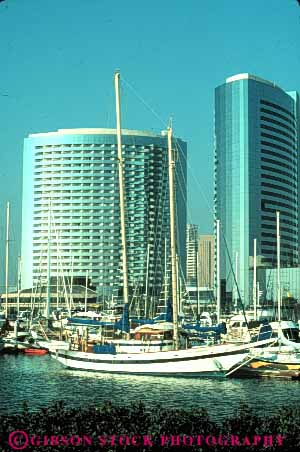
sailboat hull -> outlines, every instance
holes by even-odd
[[[235,375],[241,377],[271,378],[300,379],[300,354],[296,352],[292,353],[293,352],[276,351],[270,352],[272,351],[261,352],[259,357],[254,358],[247,364],[239,369]]]
[[[300,364],[278,363],[270,361],[262,360],[255,360],[246,366],[242,367],[234,376],[249,378],[272,378],[295,379],[300,380]]]
[[[80,370],[90,371],[128,374],[151,375],[180,376],[222,376],[245,358],[249,352],[249,348],[256,346],[251,344],[241,346],[221,345],[195,348],[176,351],[169,351],[148,353],[112,354],[99,354],[74,351],[68,351],[58,350],[50,355],[62,364],[69,368]]]

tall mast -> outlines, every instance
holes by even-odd
[[[57,299],[56,308],[58,312],[59,306],[59,261],[58,257],[59,253],[59,234],[57,230],[57,245],[56,250],[57,254],[56,265],[56,281]]]
[[[51,293],[51,267],[50,269],[51,263],[51,201],[49,198],[48,224],[48,239],[47,260],[47,296],[45,314],[45,316],[48,320],[50,315]]]
[[[234,302],[235,312],[238,312],[238,293],[237,286],[238,285],[234,284]],[[238,280],[238,253],[236,250],[235,257],[235,278],[237,282]]]
[[[5,269],[5,289],[6,293],[5,310],[5,316],[7,319],[8,313],[8,280],[9,260],[9,224],[10,210],[10,206],[9,202],[7,202],[6,215],[6,250]]]
[[[167,303],[168,292],[167,287],[167,241],[165,236],[164,247],[164,303],[165,311],[166,313]]]
[[[72,254],[71,261],[71,274],[70,291],[70,309],[72,308],[73,304],[73,279],[74,261],[74,257]]]
[[[85,314],[87,311],[87,306],[88,290],[88,270],[86,270],[86,279],[85,294]]]
[[[124,190],[124,186],[123,163],[122,153],[121,130],[121,123],[120,100],[120,73],[116,71],[114,79],[115,83],[116,107],[116,123],[117,141],[118,153],[117,157],[118,163],[119,185],[120,201],[120,212],[121,234],[122,259],[123,281],[123,292],[124,304],[128,305],[128,285],[127,262],[126,237],[125,230],[125,213]]]
[[[18,291],[17,300],[17,315],[19,315],[20,307],[20,301],[21,283],[21,256],[19,256],[18,259],[18,271],[17,288],[17,293]]]
[[[281,297],[280,276],[280,213],[278,210],[276,213],[277,237],[277,291],[278,311],[278,322],[282,321],[281,320]]]
[[[257,239],[254,239],[254,254],[253,273],[253,298],[254,316],[254,320],[257,320]]]
[[[201,320],[200,319],[200,309],[199,286],[199,264],[198,253],[198,249],[196,249],[196,281],[197,299],[197,321]]]
[[[179,346],[178,327],[178,315],[177,292],[177,278],[176,253],[175,230],[175,212],[174,189],[174,170],[175,164],[173,152],[172,147],[172,128],[168,126],[168,152],[169,174],[169,190],[170,212],[170,230],[171,252],[172,285],[172,297],[173,319],[173,332],[175,349],[178,350]]]
[[[179,263],[178,254],[176,254],[176,268],[177,286],[177,301],[178,311],[180,315],[182,311],[181,300],[181,289],[179,271]]]
[[[221,322],[220,321],[221,301],[221,296],[220,275],[220,220],[216,221],[217,238],[216,236],[217,241],[216,245],[217,251],[216,274],[216,279],[217,291],[216,295],[217,305],[216,309],[217,313],[217,323]]]
[[[145,304],[144,313],[145,319],[147,316],[147,312],[148,308],[147,304],[148,298],[148,285],[149,271],[149,267],[150,249],[150,244],[148,244],[147,249],[147,254],[146,269],[146,273],[145,290]]]

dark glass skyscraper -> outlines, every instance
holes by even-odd
[[[231,292],[233,287],[232,269],[238,261],[237,276],[241,296],[246,305],[251,303],[252,291],[253,241],[257,238],[257,266],[272,267],[276,265],[276,211],[280,211],[281,251],[281,266],[296,266],[298,262],[298,229],[299,215],[298,204],[299,182],[299,104],[298,93],[287,93],[273,83],[249,74],[240,74],[227,79],[226,83],[216,88],[215,95],[215,199],[215,217],[220,220],[222,233],[221,246],[221,277],[226,283],[226,292]],[[229,253],[225,253],[225,238]],[[232,261],[231,266],[228,255]]]

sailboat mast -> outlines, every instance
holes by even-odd
[[[58,260],[59,252],[59,234],[57,231],[57,237],[56,250],[57,254],[56,263],[56,288],[57,294],[56,301],[56,308],[58,312],[59,306],[59,258]]]
[[[7,202],[6,215],[6,250],[5,269],[5,289],[6,293],[5,310],[5,316],[7,319],[8,313],[8,280],[9,260],[9,226],[10,208],[10,204],[11,203]]]
[[[234,302],[235,312],[238,312],[238,293],[237,284],[234,284]],[[238,280],[238,252],[236,252],[235,255],[235,278],[237,282]]]
[[[72,254],[71,261],[71,274],[70,291],[70,308],[72,307],[73,303],[73,281],[74,265],[74,257]]]
[[[21,256],[19,256],[18,259],[18,271],[17,288],[17,315],[19,315],[20,307],[20,301],[21,283]]]
[[[253,273],[253,299],[254,315],[254,319],[256,322],[257,318],[257,239],[254,239],[254,254]]]
[[[50,269],[51,263],[51,200],[49,200],[48,222],[48,232],[47,253],[47,296],[45,312],[45,316],[48,320],[50,315],[51,294],[51,267]]]
[[[281,320],[281,296],[280,275],[280,213],[278,210],[276,213],[277,239],[277,291],[278,311],[278,322],[282,321]]]
[[[116,121],[117,143],[118,153],[117,157],[118,163],[119,187],[120,201],[120,212],[121,234],[122,261],[123,279],[123,292],[124,304],[128,305],[128,284],[127,261],[126,239],[125,228],[125,216],[124,187],[123,162],[122,153],[121,130],[121,123],[120,100],[120,73],[116,71],[114,80],[115,82],[116,108]]]
[[[146,273],[145,290],[145,304],[144,313],[145,317],[147,317],[147,313],[148,305],[147,307],[148,295],[148,285],[149,271],[149,267],[150,249],[150,244],[148,244],[147,249],[147,254],[146,269]]]
[[[86,270],[86,278],[85,293],[85,311],[84,311],[86,314],[87,310],[87,306],[88,290],[88,270]]]
[[[167,299],[168,295],[167,284],[167,240],[165,237],[164,246],[164,302],[165,312],[167,308]]]
[[[216,275],[216,282],[217,288],[216,286],[217,292],[216,296],[217,304],[216,308],[217,314],[217,323],[220,323],[221,311],[221,295],[220,274],[220,220],[216,220],[216,233],[217,231],[216,238],[216,242],[217,240],[216,246],[217,250]]]
[[[175,211],[174,188],[174,169],[175,165],[172,147],[172,128],[168,127],[168,152],[169,174],[169,189],[170,211],[170,232],[171,252],[172,286],[172,297],[173,319],[173,332],[175,349],[178,350],[179,346],[178,327],[178,315],[177,292],[177,277],[176,254],[175,221]]]
[[[199,264],[198,253],[198,249],[196,249],[196,281],[197,299],[197,321],[201,320],[200,319],[200,309],[199,284]]]

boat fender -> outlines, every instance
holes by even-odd
[[[221,363],[215,358],[214,357],[213,361],[218,370],[221,370],[219,371],[223,370],[223,367]]]

